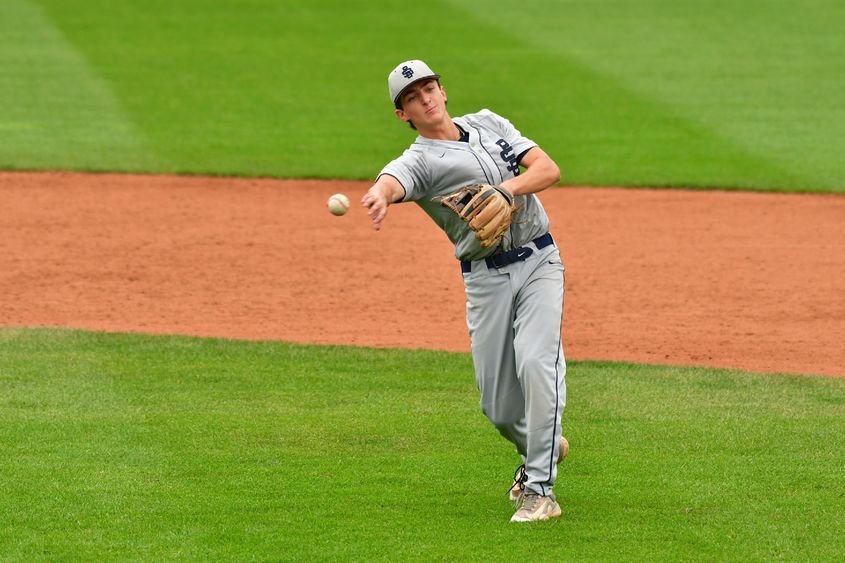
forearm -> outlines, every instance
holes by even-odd
[[[375,196],[384,198],[387,205],[401,201],[405,195],[405,190],[396,178],[388,174],[383,174],[378,179],[374,185],[370,188],[369,192]]]
[[[523,161],[526,168],[520,175],[502,182],[501,186],[505,188],[516,196],[539,192],[557,183],[561,179],[560,167],[537,146],[528,153]]]

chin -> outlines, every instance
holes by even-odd
[[[434,124],[442,120],[444,113],[439,109],[429,114],[425,114],[425,120],[430,123]]]

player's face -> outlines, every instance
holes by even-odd
[[[418,128],[439,123],[447,116],[446,109],[446,94],[435,78],[412,85],[402,97],[402,109],[396,109],[397,116],[404,121],[412,121]]]

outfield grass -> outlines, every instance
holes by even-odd
[[[558,494],[565,514],[556,522],[522,526],[508,524],[511,508],[505,496],[517,458],[479,412],[469,355],[417,351],[396,351],[60,331],[1,329],[0,344],[0,560],[109,560],[118,559],[465,560],[842,560],[845,556],[844,469],[845,381],[812,377],[765,376],[714,370],[581,362],[570,365],[565,429],[573,450],[562,466]]]
[[[81,0],[4,0],[0,5],[0,168],[110,170],[369,179],[412,140],[412,133],[393,117],[387,97],[386,74],[399,60],[422,57],[443,74],[454,115],[489,107],[509,117],[559,161],[568,184],[678,186],[833,191],[845,191],[845,114],[841,102],[845,81],[845,42],[839,26],[845,17],[845,3],[833,0],[749,1],[650,0],[617,2],[527,0],[517,3],[470,0],[442,0],[423,3],[352,0],[279,1],[275,0]]]

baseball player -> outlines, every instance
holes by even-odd
[[[541,148],[520,133],[508,120],[486,109],[452,119],[447,110],[447,95],[437,74],[420,59],[400,63],[388,76],[389,93],[397,116],[420,134],[402,155],[385,166],[361,201],[378,231],[392,203],[415,201],[445,232],[455,247],[465,285],[468,327],[482,410],[503,436],[513,443],[524,462],[517,470],[509,495],[518,505],[511,522],[545,521],[562,513],[554,492],[558,463],[569,449],[560,427],[566,397],[564,357],[561,338],[564,291],[564,265],[549,231],[549,220],[536,194],[560,180],[559,167]]]

